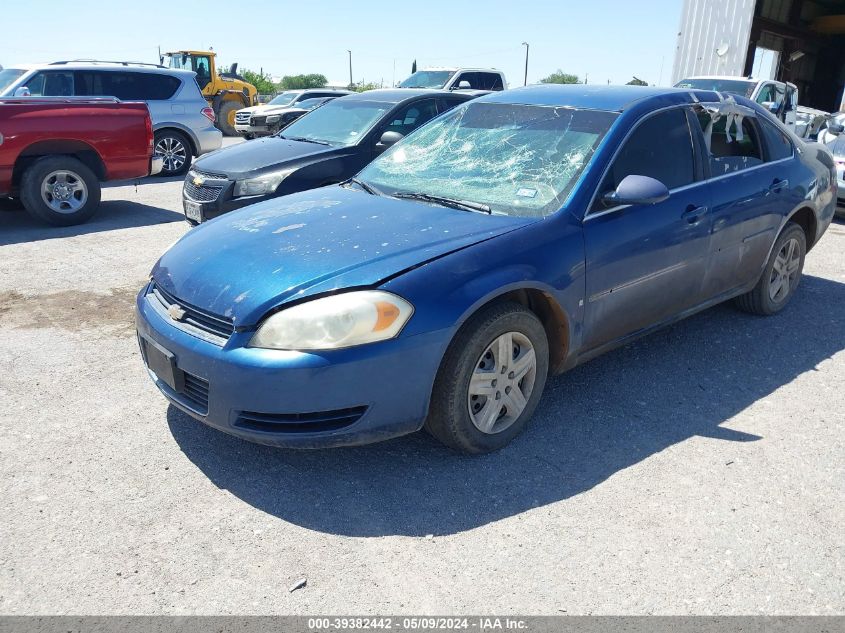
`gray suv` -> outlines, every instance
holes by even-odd
[[[158,65],[124,62],[73,61],[31,66],[8,67],[0,71],[0,97],[19,96],[109,96],[129,101],[145,101],[149,109],[155,134],[155,152],[163,157],[161,176],[181,176],[189,169],[192,158],[220,148],[222,144],[222,134],[214,125],[214,113],[204,98],[196,81],[194,72],[164,68]]]

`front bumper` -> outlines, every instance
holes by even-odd
[[[451,333],[446,330],[346,349],[311,353],[246,348],[253,332],[235,332],[222,347],[186,332],[155,307],[155,300],[146,287],[136,298],[136,322],[139,340],[148,340],[174,355],[176,366],[190,384],[185,393],[176,392],[148,369],[155,384],[171,403],[192,417],[214,428],[250,441],[268,445],[299,448],[314,448],[366,444],[418,431],[425,420],[434,378]],[[207,393],[207,403],[197,401],[196,383]]]
[[[257,135],[270,135],[270,130],[268,126],[255,126],[248,124],[241,124],[235,123],[235,130],[240,134],[244,135],[248,134]]]
[[[192,225],[196,225],[240,208],[275,197],[274,194],[234,198],[235,181],[229,180],[207,178],[199,189],[192,183],[193,173],[189,172],[184,183],[182,192],[183,210],[187,221]]]

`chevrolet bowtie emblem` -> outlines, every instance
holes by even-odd
[[[167,312],[171,319],[177,321],[181,321],[185,317],[186,313],[180,306],[175,304],[172,304],[168,307]]]
[[[204,184],[205,180],[203,177],[199,176],[195,176],[192,181],[195,186],[201,186]]]

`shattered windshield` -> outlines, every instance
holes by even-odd
[[[545,106],[471,102],[424,126],[369,165],[358,175],[360,179],[388,195],[413,193],[461,200],[488,206],[493,214],[540,217],[558,211],[617,115],[609,112]]]

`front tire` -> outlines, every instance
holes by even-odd
[[[38,159],[23,174],[20,186],[20,197],[24,207],[34,218],[56,226],[69,226],[83,223],[92,217],[98,208],[101,194],[100,184],[95,174],[79,160],[69,156],[57,156]]]
[[[754,314],[767,316],[777,314],[788,304],[800,281],[806,253],[806,237],[802,228],[795,223],[789,222],[776,241],[760,279],[755,287],[749,292],[736,298],[735,303],[739,309]]]
[[[163,159],[162,171],[157,175],[163,177],[174,177],[184,175],[190,167],[192,158],[192,152],[190,143],[185,135],[174,130],[163,130],[155,133],[154,148],[154,153],[162,155]]]
[[[539,403],[546,382],[549,361],[548,342],[544,327],[535,314],[518,303],[507,302],[493,305],[474,315],[459,331],[446,352],[435,381],[429,413],[424,427],[441,442],[458,451],[471,454],[485,453],[501,449],[524,429]]]

